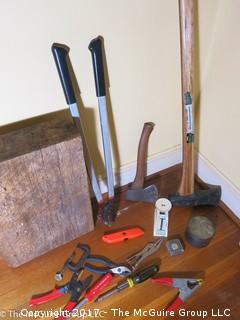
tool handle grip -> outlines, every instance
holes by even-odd
[[[102,37],[98,36],[98,37],[94,39],[90,42],[89,47],[88,47],[91,52],[92,56],[92,58],[94,73],[96,91],[97,98],[98,97],[106,96],[105,82],[104,73],[103,57],[102,46]]]
[[[85,295],[85,298],[89,301],[91,301],[102,292],[104,288],[111,284],[113,277],[114,276],[110,273],[107,273],[98,280],[90,289]]]
[[[142,188],[144,183],[144,179],[146,172],[146,160],[147,148],[150,135],[154,127],[154,123],[150,122],[145,122],[143,128],[142,133],[140,139],[138,147],[137,162],[137,166],[136,175],[134,180],[131,186],[131,188],[135,189],[138,188]]]
[[[34,307],[32,306],[37,306],[46,303],[48,301],[55,299],[63,295],[64,293],[59,290],[60,289],[54,288],[52,291],[44,295],[38,297],[34,297],[30,299],[29,304],[29,306]]]
[[[170,287],[173,287],[173,279],[171,278],[154,278],[153,277],[152,282],[160,284],[166,285]]]
[[[146,268],[139,272],[134,276],[132,278],[134,284],[137,284],[147,280],[148,279],[155,275],[159,270],[159,266],[154,264]]]
[[[165,310],[168,311],[174,311],[180,308],[183,303],[184,303],[181,299],[180,297],[177,297],[173,303]]]
[[[69,301],[64,308],[63,311],[66,311],[66,314],[68,311],[70,316],[71,311],[74,309],[77,304],[77,302],[75,301]],[[62,315],[58,317],[57,320],[64,320],[70,317],[68,316],[66,317]]]
[[[67,63],[67,59],[69,50],[65,46],[54,43],[52,46],[52,51],[55,62],[62,86],[65,96],[67,104],[70,105],[77,102],[76,101],[76,100],[74,91],[68,66]]]
[[[181,68],[182,90],[182,128],[183,150],[183,159],[182,174],[180,184],[178,190],[179,195],[183,196],[190,195],[194,193],[194,170],[195,166],[194,163],[194,137],[193,133],[187,132],[188,124],[191,118],[192,127],[194,127],[194,100],[192,101],[192,105],[187,110],[184,99],[186,93],[189,92],[193,97],[193,79],[194,75],[193,71],[194,63],[193,59],[194,39],[193,34],[194,30],[193,21],[194,13],[193,8],[195,1],[193,0],[179,0],[180,27],[181,55]]]
[[[179,3],[180,27],[181,52],[182,77],[182,86],[183,94],[187,92],[187,91],[192,92],[193,78],[193,50],[194,46],[193,41],[193,10],[194,0],[180,0]]]

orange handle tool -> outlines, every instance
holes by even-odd
[[[107,243],[110,244],[112,244],[124,241],[124,240],[128,240],[133,239],[137,237],[141,236],[145,233],[144,232],[141,228],[137,227],[133,228],[131,228],[115,232],[106,234],[102,236],[102,240]]]

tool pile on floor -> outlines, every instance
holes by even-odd
[[[148,244],[140,251],[128,258],[125,263],[121,264],[113,262],[104,256],[90,255],[90,247],[87,245],[78,244],[76,249],[84,252],[76,263],[73,262],[74,253],[67,259],[61,271],[55,273],[55,279],[60,282],[64,277],[64,270],[69,270],[72,274],[70,280],[63,286],[56,287],[50,292],[32,297],[29,302],[29,306],[33,307],[41,305],[66,294],[70,294],[70,299],[57,319],[63,320],[78,312],[78,309],[95,299],[95,303],[99,302],[113,295],[122,291],[127,288],[132,288],[136,285],[141,283],[151,278],[153,283],[167,285],[179,289],[176,299],[169,305],[166,311],[175,311],[199,288],[203,281],[202,279],[168,278],[162,277],[158,274],[159,268],[159,264],[153,264],[143,269],[139,269],[139,265],[148,257],[158,251],[164,239],[160,238],[154,242]],[[111,285],[114,276],[124,277],[124,279],[111,289],[103,292],[107,287]],[[93,278],[92,273],[101,275],[99,279],[91,286]],[[81,279],[86,269],[88,274],[82,281]]]

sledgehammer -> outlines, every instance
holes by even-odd
[[[192,98],[193,94],[193,35],[193,8],[194,0],[179,0],[181,47],[181,63],[182,85],[182,115],[183,119],[182,124],[183,152],[183,162],[181,182],[177,194],[169,196],[169,199],[173,205],[184,206],[212,205],[216,205],[219,203],[221,196],[221,187],[217,185],[211,185],[205,184],[205,190],[199,190],[194,192],[194,135],[195,137],[194,128],[194,102]]]
[[[151,185],[147,187],[143,188],[146,169],[146,164],[145,160],[146,156],[149,137],[154,127],[154,124],[150,122],[144,123],[144,124],[141,136],[138,147],[137,163],[137,167],[135,179],[129,187],[125,197],[126,200],[146,202],[155,203],[158,197],[158,191],[155,185]]]

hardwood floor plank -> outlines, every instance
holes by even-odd
[[[182,255],[171,257],[168,253],[164,242],[155,255],[149,257],[142,265],[143,267],[155,262],[160,263],[160,276],[186,277],[199,277],[204,276],[204,285],[182,306],[188,310],[205,310],[231,308],[231,319],[240,320],[240,294],[239,290],[240,286],[240,252],[239,248],[240,234],[238,225],[231,220],[220,207],[206,207],[199,208],[173,208],[170,214],[169,238],[180,237],[184,243],[185,251]],[[127,257],[140,250],[149,242],[154,240],[153,233],[153,220],[154,204],[134,203],[123,199],[124,192],[118,196],[120,214],[112,229],[115,230],[131,226],[141,226],[145,232],[142,237],[114,245],[109,245],[100,240],[105,231],[110,231],[107,227],[97,222],[95,230],[30,262],[15,269],[8,267],[4,262],[0,260],[0,310],[20,310],[28,307],[28,301],[32,295],[47,292],[55,286],[54,273],[59,270],[78,242],[89,244],[93,254],[104,255],[116,262],[124,262]],[[177,294],[177,290],[151,283],[149,280],[131,289],[127,289],[97,304],[91,302],[84,310],[91,310],[95,308],[100,308],[108,313],[102,318],[106,320],[121,319],[159,319],[159,315],[155,317],[137,315],[133,316],[134,310],[148,311],[152,309],[160,311],[168,305]],[[200,249],[192,247],[185,239],[185,232],[188,220],[193,215],[207,215],[216,223],[216,233],[209,246]],[[175,167],[173,171],[169,170],[153,179],[161,190],[161,196],[174,191],[179,180],[179,167]],[[66,296],[36,308],[36,310],[57,310],[65,304],[70,297]],[[129,312],[130,316],[113,317],[112,309],[119,308]],[[166,317],[166,319],[201,319],[201,318],[180,316],[176,313],[176,317]],[[116,277],[113,284],[122,279]],[[218,319],[209,316],[204,319]],[[51,319],[49,316],[43,319]]]

